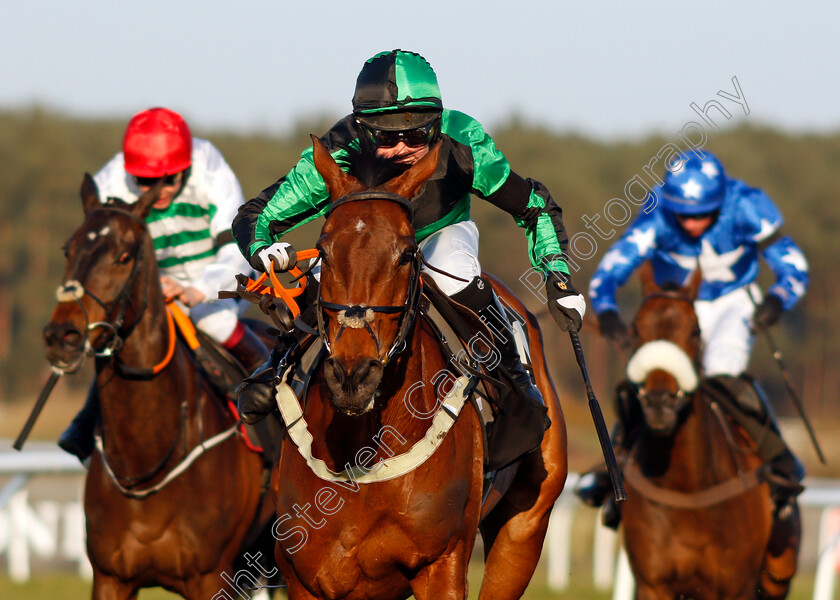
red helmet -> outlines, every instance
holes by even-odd
[[[138,177],[161,177],[178,173],[191,166],[192,135],[184,119],[176,112],[163,108],[151,108],[135,115],[128,124],[123,141],[123,149],[126,172]]]

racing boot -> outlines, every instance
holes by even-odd
[[[488,365],[492,377],[500,381],[509,383],[512,389],[501,389],[499,403],[503,417],[494,423],[492,438],[490,442],[490,459],[492,468],[500,468],[539,447],[545,430],[551,425],[543,398],[522,362],[513,333],[514,329],[504,309],[492,289],[490,282],[480,277],[475,277],[467,287],[451,296],[453,300],[472,309],[492,331],[494,347],[482,356],[473,356],[481,363],[483,359],[498,362],[494,365]]]
[[[734,401],[729,407],[731,416],[747,433],[756,445],[759,456],[769,469],[766,476],[777,513],[784,513],[789,505],[804,488],[801,483],[805,475],[804,467],[797,457],[792,453],[783,439],[775,416],[763,390],[754,378],[746,374],[738,376],[726,375],[717,375],[709,378],[708,382],[718,390],[725,390]]]
[[[99,417],[99,406],[97,389],[94,381],[90,387],[83,408],[79,411],[70,424],[58,439],[58,446],[67,452],[79,458],[83,462],[89,458],[94,449],[94,430]]]
[[[250,373],[257,369],[266,359],[269,354],[269,350],[260,338],[248,327],[240,320],[235,330],[224,346],[230,353],[240,364],[246,372]]]
[[[235,391],[238,411],[242,421],[252,425],[262,420],[276,408],[275,397],[275,387],[279,373],[279,366],[281,359],[286,355],[287,343],[279,336],[274,347],[264,362],[254,370],[250,376],[245,378]]]

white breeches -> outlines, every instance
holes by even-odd
[[[695,301],[694,305],[698,318],[702,340],[705,345],[703,364],[705,375],[738,375],[746,371],[754,338],[751,326],[755,308],[746,288],[740,288],[717,299],[709,301]],[[750,284],[755,302],[761,302],[761,292],[756,285]]]
[[[220,344],[228,340],[236,327],[239,320],[249,306],[246,302],[239,302],[235,299],[221,299],[200,303],[192,307],[186,307],[179,302],[179,306],[190,316],[196,327]]]
[[[465,280],[460,281],[423,267],[422,272],[424,276],[432,279],[444,293],[450,296],[466,288],[470,281],[481,274],[481,268],[478,257],[479,232],[474,222],[470,220],[447,226],[423,240],[419,245],[427,262],[437,268]],[[320,282],[320,263],[312,271],[313,276]]]
[[[481,274],[481,268],[478,257],[479,232],[474,222],[470,220],[461,222],[447,226],[423,240],[419,245],[427,262],[438,269],[456,276],[467,281],[460,281],[426,268],[422,271],[424,276],[431,278],[446,295],[450,296],[466,288],[470,281]]]

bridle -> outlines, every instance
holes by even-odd
[[[679,290],[659,290],[646,295],[643,299],[639,311],[650,301],[656,299],[663,299],[674,300],[687,303],[691,306],[692,311],[694,311],[694,300]],[[676,408],[680,406],[688,393],[683,389],[679,388],[676,393],[668,392],[664,394],[667,398],[666,405]],[[636,383],[635,386],[638,399],[643,404],[649,400],[647,391],[644,386],[644,383]],[[698,345],[698,350],[696,354],[692,359],[692,363],[695,370],[699,372],[699,358],[702,354]],[[691,334],[699,337],[700,333],[699,327],[695,326]],[[633,326],[635,336],[638,337],[635,324]]]
[[[329,353],[331,349],[326,322],[325,310],[338,311],[336,319],[340,327],[335,339],[336,343],[346,328],[366,329],[376,345],[377,356],[381,356],[381,343],[370,326],[375,313],[390,314],[401,314],[397,334],[383,362],[387,363],[392,357],[405,349],[407,337],[419,310],[421,291],[420,266],[423,259],[419,248],[415,246],[411,251],[411,271],[406,299],[402,305],[382,305],[378,306],[342,304],[324,301],[322,296],[323,286],[319,286],[319,290],[316,308],[319,332],[325,347]],[[327,219],[336,207],[351,202],[369,200],[384,200],[394,202],[406,210],[410,220],[413,214],[413,208],[409,200],[398,194],[385,191],[372,190],[348,194],[334,201],[327,215]]]
[[[148,305],[148,286],[143,286],[141,301],[136,311],[136,318],[129,325],[125,323],[127,311],[131,303],[131,292],[142,269],[143,263],[142,247],[148,232],[145,221],[131,212],[114,206],[101,206],[90,211],[87,216],[100,212],[116,213],[127,217],[141,225],[142,236],[138,244],[136,252],[130,257],[133,262],[130,273],[113,302],[107,304],[77,279],[66,281],[57,289],[56,296],[59,302],[76,301],[84,315],[86,324],[84,331],[83,351],[72,365],[58,369],[66,373],[72,373],[80,368],[86,356],[101,358],[115,359],[126,338],[141,319]],[[106,316],[104,320],[91,322],[87,310],[82,301],[83,296],[88,296],[104,309]],[[162,366],[158,365],[151,369],[140,369],[127,366],[117,361],[118,367],[123,374],[142,377],[151,375],[159,371]],[[101,327],[111,334],[103,348],[95,349],[90,342],[89,332]],[[171,355],[167,353],[167,362]],[[173,326],[170,320],[169,327]]]

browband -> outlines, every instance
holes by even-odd
[[[385,200],[397,203],[408,211],[409,217],[413,217],[413,206],[409,200],[398,194],[386,191],[368,190],[367,191],[350,193],[335,200],[327,213],[327,217],[336,208],[340,205],[355,201],[374,200]]]

